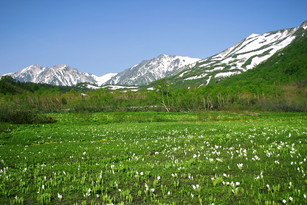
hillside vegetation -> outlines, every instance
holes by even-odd
[[[307,37],[301,37],[289,46],[274,55],[269,59],[255,68],[239,75],[235,75],[218,82],[212,83],[206,87],[202,88],[202,92],[208,95],[220,99],[215,99],[226,106],[241,105],[254,105],[267,108],[286,111],[306,111],[306,102],[307,92],[306,88],[307,78]]]

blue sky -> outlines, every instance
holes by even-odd
[[[101,75],[111,72],[119,72],[134,65],[145,59],[150,59],[162,54],[176,55],[203,58],[208,57],[224,50],[253,33],[259,33],[298,26],[307,19],[307,0],[187,0],[38,0],[0,0],[0,74],[16,71],[33,64],[50,67],[54,65],[65,64],[85,72]]]

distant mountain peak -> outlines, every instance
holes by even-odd
[[[61,64],[63,65],[56,65],[51,68],[55,69],[60,69],[69,68],[69,66],[65,64]]]
[[[199,60],[198,58],[193,58],[162,54],[157,57],[149,60],[144,60],[140,63],[135,65],[120,73],[109,73],[102,76],[98,76],[84,72],[80,72],[76,69],[72,68],[65,64],[60,65],[56,65],[52,67],[45,67],[35,64],[29,66],[17,72],[8,74],[19,81],[26,82],[43,83],[55,85],[70,86],[85,82],[98,85],[99,86],[110,84],[123,85],[144,85],[156,80],[163,78],[171,74],[187,64],[193,63]]]
[[[92,74],[81,72],[74,68],[72,68],[65,64],[61,65],[57,65],[52,67],[43,67],[39,65],[35,64],[27,67],[17,72],[8,74],[17,80],[23,82],[45,83],[48,84],[66,86],[73,86],[79,83],[83,83],[85,82],[100,85],[116,74],[105,75],[100,77]]]
[[[149,60],[145,60],[140,63],[133,66],[121,72],[114,76],[108,81],[104,84],[123,85],[146,85],[154,81],[168,76],[172,74],[181,68],[189,64],[194,63],[201,59],[187,57],[177,56],[171,55],[161,54],[155,58]]]

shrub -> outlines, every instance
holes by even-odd
[[[30,110],[22,109],[18,108],[18,106],[8,105],[4,105],[2,104],[0,108],[0,122],[5,122],[17,124],[31,124],[50,123],[54,123],[57,121],[56,120],[48,116],[41,115]]]

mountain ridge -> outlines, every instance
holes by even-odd
[[[144,60],[137,64],[119,73],[106,82],[106,84],[127,85],[136,85],[138,86],[143,85],[147,85],[152,82],[168,76],[170,75],[182,67],[200,60],[202,60],[198,58],[194,58],[179,56],[162,54],[158,56],[149,60]]]
[[[24,82],[28,82],[48,84],[62,86],[73,86],[79,83],[88,83],[101,85],[111,78],[117,73],[109,73],[105,75],[101,76],[97,76],[86,72],[80,72],[77,68],[72,68],[65,64],[61,65],[58,65],[50,67],[44,67],[37,64],[34,64],[14,73],[10,73],[6,74],[0,76],[8,75],[19,81]]]
[[[17,72],[6,74],[11,76],[17,80],[24,82],[45,83],[55,85],[72,86],[81,83],[88,83],[100,86],[113,85],[119,85],[138,86],[147,85],[157,80],[164,78],[169,81],[182,87],[196,87],[208,85],[210,83],[219,81],[232,75],[237,75],[251,69],[270,58],[277,52],[294,42],[298,37],[306,35],[307,21],[304,21],[301,25],[297,27],[267,32],[263,34],[259,34],[253,33],[244,39],[232,46],[210,57],[203,59],[162,54],[154,58],[148,60],[144,60],[137,64],[119,73],[111,73],[101,76],[97,76],[89,73],[79,72],[76,68],[72,68],[67,65],[59,65],[48,68],[40,66],[36,64],[27,67]]]
[[[252,34],[237,43],[233,46],[219,53],[207,58],[203,59],[188,67],[183,68],[166,79],[175,84],[179,84],[184,87],[208,85],[211,82],[219,81],[232,75],[240,74],[250,69],[252,69],[272,56],[278,51],[284,48],[293,42],[297,37],[306,35],[307,21],[305,21],[299,26],[294,28],[278,30],[264,33],[265,34]]]
[[[145,85],[151,82],[168,76],[181,67],[187,64],[200,60],[201,59],[195,58],[161,54],[157,57],[149,60],[144,60],[137,64],[119,73],[108,73],[102,76],[97,76],[93,74],[78,71],[76,68],[72,68],[65,64],[51,67],[45,67],[35,64],[29,66],[14,73],[3,74],[2,76],[7,75],[11,76],[17,80],[23,82],[45,83],[47,84],[65,86],[73,86],[79,83],[88,83],[100,86],[111,85]]]

